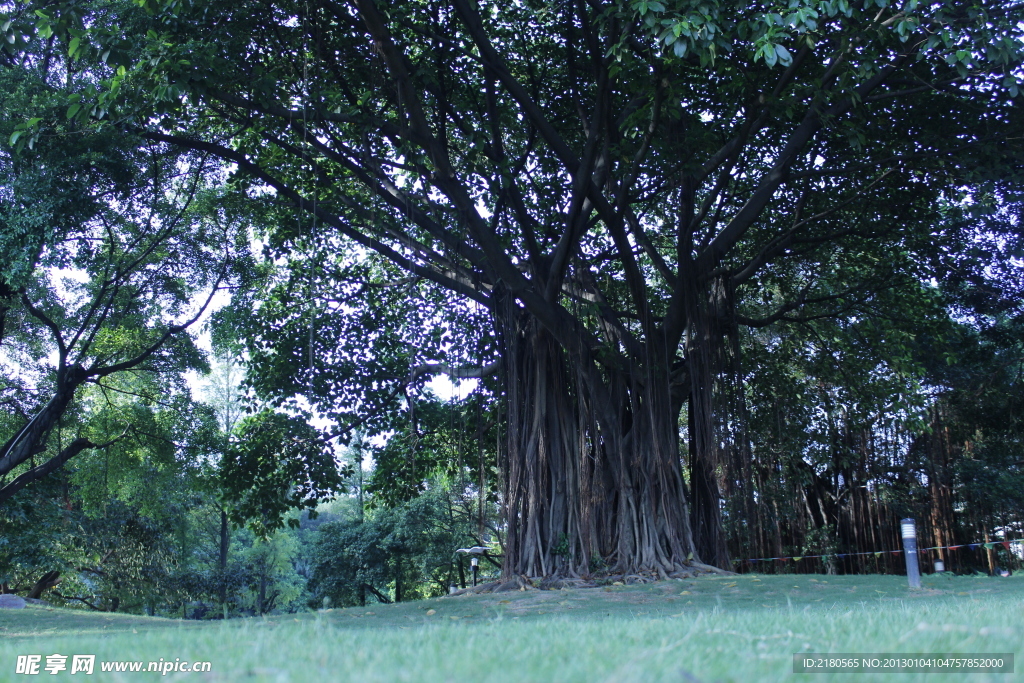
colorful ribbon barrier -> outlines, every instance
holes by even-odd
[[[903,554],[903,550],[889,550],[885,551],[874,551],[791,556],[741,559],[732,561],[737,563],[771,562],[775,561],[784,563],[790,560],[797,562],[806,559],[820,559],[831,558],[842,559],[846,557],[872,555],[876,558],[880,558],[884,553],[890,553],[897,556]],[[918,548],[918,552],[938,550],[957,550],[963,548],[974,550],[982,549],[991,550],[1000,545],[1010,552],[1012,544],[1024,544],[1024,539],[1014,539],[1002,541],[982,542],[976,543]]]

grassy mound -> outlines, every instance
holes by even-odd
[[[905,674],[854,676],[792,673],[793,653],[935,653],[1024,652],[1024,580],[1017,578],[926,576],[921,591],[909,591],[903,577],[754,576],[746,575],[588,589],[455,596],[427,601],[218,622],[195,622],[39,608],[0,612],[0,680],[28,680],[13,673],[18,654],[97,654],[97,680],[137,680],[146,673],[99,673],[99,661],[210,661],[210,674],[171,673],[168,679],[232,681],[453,681],[471,679],[494,681],[677,681],[848,680],[939,681],[1012,680],[1005,674]]]

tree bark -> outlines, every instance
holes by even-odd
[[[728,551],[721,516],[721,498],[714,467],[715,458],[712,449],[716,448],[711,437],[702,438],[698,425],[701,411],[707,409],[700,406],[704,398],[690,394],[688,415],[690,454],[690,490],[692,501],[690,520],[697,554],[704,562],[723,569],[731,569]]]

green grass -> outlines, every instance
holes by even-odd
[[[0,681],[34,680],[14,674],[16,654],[97,654],[97,660],[202,660],[212,662],[212,674],[169,674],[164,680],[267,681],[587,681],[879,681],[1024,681],[1024,661],[1016,662],[1016,674],[792,674],[792,654],[799,652],[858,653],[891,652],[913,653],[1024,652],[1024,580],[1015,576],[1008,579],[926,576],[923,591],[908,591],[904,577],[747,576],[567,591],[537,591],[445,598],[420,602],[253,619],[203,623],[37,608],[0,611]],[[155,673],[68,675],[65,680],[154,680]],[[40,678],[61,680],[44,672]]]

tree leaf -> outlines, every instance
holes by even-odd
[[[788,49],[783,44],[777,44],[775,47],[775,51],[778,57],[780,63],[784,66],[789,66],[792,62],[792,56]]]

